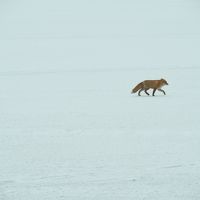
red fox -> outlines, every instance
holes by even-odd
[[[167,81],[165,79],[162,79],[158,80],[146,80],[142,82],[135,86],[137,87],[133,88],[131,93],[136,93],[139,89],[138,95],[141,96],[140,94],[143,90],[148,96],[150,94],[146,91],[149,90],[150,88],[153,89],[153,91],[152,96],[156,96],[154,95],[156,90],[158,90],[164,93],[164,95],[166,95],[165,91],[160,88],[164,86],[164,85],[168,85]]]

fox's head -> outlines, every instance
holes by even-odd
[[[162,78],[161,80],[163,84],[164,85],[168,85],[168,82],[164,79]]]

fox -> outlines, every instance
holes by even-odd
[[[138,94],[140,96],[142,95],[140,94],[143,90],[147,95],[151,95],[147,92],[149,89],[153,89],[152,96],[156,96],[155,95],[156,90],[163,92],[164,95],[166,95],[165,91],[161,89],[163,86],[168,85],[168,83],[165,79],[161,78],[160,80],[145,80],[137,85],[132,89],[131,93],[137,93],[135,92],[139,91]]]

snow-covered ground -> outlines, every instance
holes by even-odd
[[[159,200],[195,200],[200,199],[200,125],[199,121],[200,105],[200,64],[199,60],[200,44],[199,29],[196,22],[200,20],[198,9],[199,4],[194,1],[148,1],[117,1],[114,5],[111,0],[98,2],[90,1],[85,2],[79,1],[75,2],[37,0],[33,3],[21,0],[17,2],[1,2],[0,65],[0,200],[60,200],[64,199],[75,200]],[[167,95],[157,92],[155,97],[144,95],[140,97],[135,94],[131,94],[131,89],[139,82],[145,79],[159,79],[166,78],[170,85],[163,88]]]
[[[121,71],[113,70],[77,72],[39,73],[25,73],[1,75],[0,83],[1,87],[0,109],[1,113],[0,122],[1,126],[0,155],[0,195],[1,199],[108,199],[196,199],[200,198],[199,186],[200,172],[200,161],[199,157],[200,149],[199,134],[200,126],[199,121],[200,83],[198,78],[200,69],[168,69],[164,72],[158,69]],[[131,95],[130,91],[133,86],[144,77],[146,72],[151,76],[159,77],[164,73],[170,85],[164,89],[168,95],[164,96],[158,92],[156,97]]]

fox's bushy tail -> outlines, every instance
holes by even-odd
[[[143,88],[143,82],[140,83],[133,88],[131,93],[136,93],[139,89]]]

